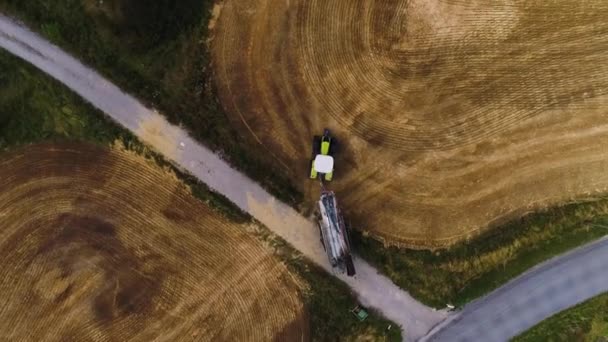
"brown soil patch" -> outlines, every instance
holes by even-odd
[[[138,156],[87,145],[37,145],[5,154],[0,157],[0,215],[2,222],[0,233],[0,291],[2,295],[0,306],[0,341],[150,341],[157,340],[180,341],[267,341],[279,336],[291,336],[296,340],[308,336],[307,321],[296,283],[283,265],[277,261],[265,247],[247,234],[244,227],[231,223],[191,196],[185,187],[171,174]]]
[[[318,186],[306,180],[311,137],[329,126],[342,141],[333,185],[350,217],[361,228],[394,244],[430,247],[446,245],[474,235],[492,224],[521,213],[581,196],[608,190],[606,147],[608,140],[608,119],[605,114],[608,97],[608,2],[596,0],[574,2],[566,0],[530,1],[349,0],[337,1],[315,0],[226,0],[214,32],[213,57],[220,98],[236,124],[253,143],[262,143],[302,188],[314,199],[318,194]]]
[[[139,137],[153,147],[160,153],[167,158],[171,160],[178,160],[181,152],[178,146],[179,142],[177,136],[177,129],[168,122],[165,118],[160,115],[157,115],[139,122],[139,126],[135,133]]]

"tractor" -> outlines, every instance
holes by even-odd
[[[323,182],[332,180],[333,176],[334,163],[333,154],[336,144],[336,140],[332,138],[328,129],[325,129],[322,136],[314,136],[313,141],[312,157],[310,165],[310,179],[319,179],[321,183],[321,195],[318,205],[317,220],[321,238],[321,242],[328,256],[329,262],[333,269],[351,276],[355,276],[355,270],[350,248],[349,231],[345,224],[334,192],[325,189]]]
[[[314,136],[313,141],[312,156],[310,170],[310,179],[318,179],[327,181],[331,181],[333,177],[334,162],[333,153],[335,143],[334,139],[330,135],[330,131],[325,128],[323,136]]]

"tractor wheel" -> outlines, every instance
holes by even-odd
[[[339,148],[337,139],[336,139],[332,137],[331,140],[331,141],[328,154],[331,156],[334,156],[335,153],[337,153]]]
[[[308,172],[310,180],[311,179],[316,179],[318,175],[317,176],[317,172],[314,168],[314,159],[310,161],[309,166]]]
[[[321,136],[313,136],[312,155],[313,160],[321,151],[321,140],[322,140]]]
[[[352,257],[349,253],[345,257],[345,261],[346,271],[348,276],[354,276],[356,273]]]

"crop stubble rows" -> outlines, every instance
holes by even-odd
[[[485,228],[526,211],[607,190],[605,151],[608,123],[603,107],[608,103],[608,4],[602,1],[428,1],[424,0],[342,1],[256,1],[226,0],[214,33],[213,56],[220,98],[234,122],[254,141],[263,143],[281,163],[287,165],[292,179],[314,195],[316,187],[304,184],[311,137],[328,125],[342,141],[334,186],[350,216],[361,228],[390,243],[430,247],[449,244],[474,235]]]
[[[307,323],[295,281],[283,266],[239,225],[231,223],[191,197],[185,187],[170,174],[161,170],[154,164],[130,153],[114,151],[87,145],[37,145],[5,154],[0,159],[0,257],[4,261],[0,273],[0,289],[3,299],[0,305],[0,338],[9,340],[150,341],[155,339],[232,341],[245,340],[266,341],[275,338],[299,338],[307,335]]]

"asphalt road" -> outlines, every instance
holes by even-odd
[[[0,46],[15,55],[20,57],[61,82],[136,135],[144,142],[230,200],[288,242],[304,255],[330,272],[331,268],[319,240],[318,229],[314,223],[268,193],[255,182],[234,169],[210,150],[194,141],[185,130],[170,124],[156,111],[148,108],[91,69],[10,18],[0,15]],[[335,275],[351,287],[363,305],[374,308],[402,327],[405,339],[414,340],[423,336],[434,326],[448,316],[446,312],[433,310],[418,302],[363,260],[355,257],[356,277],[350,278],[343,275]]]
[[[422,341],[447,341],[454,342],[475,341],[492,342],[506,341],[530,328],[539,322],[558,312],[604,292],[608,291],[608,239],[605,238],[548,261],[535,267],[489,295],[467,305],[461,312],[451,317],[435,328],[428,337]]]

